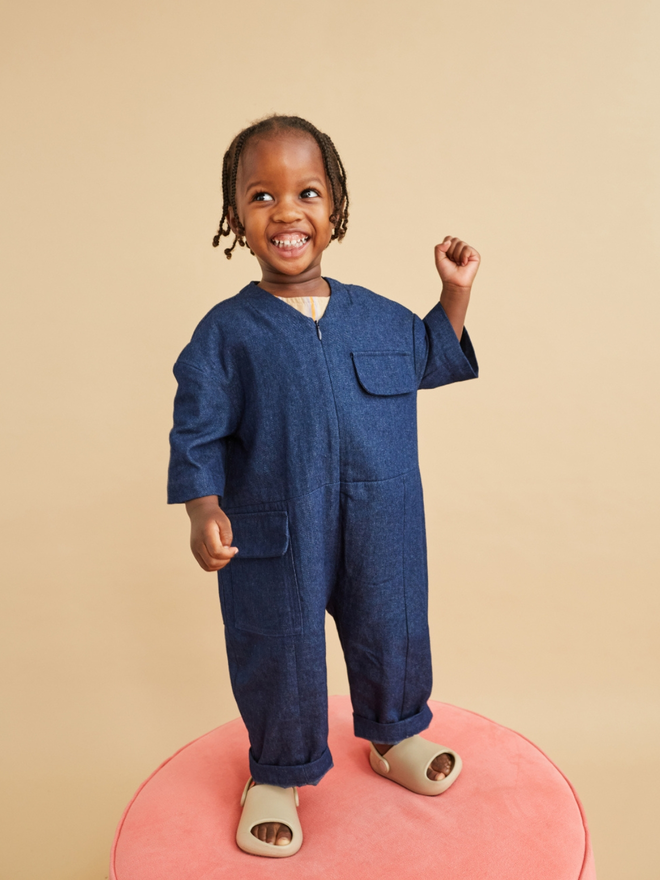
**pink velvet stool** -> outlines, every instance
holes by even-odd
[[[305,838],[300,852],[289,859],[271,859],[245,854],[236,847],[234,836],[240,812],[239,799],[248,776],[248,735],[240,718],[227,723],[187,745],[159,767],[141,787],[128,806],[116,832],[111,859],[110,880],[242,880],[278,878],[374,880],[387,877],[408,880],[596,880],[586,821],[579,801],[568,780],[540,750],[522,736],[479,715],[444,703],[430,702],[435,718],[423,737],[455,749],[465,762],[462,774],[450,789],[436,798],[417,795],[373,773],[368,762],[368,743],[354,737],[349,697],[330,697],[330,744],[335,766],[319,785],[301,788],[299,814]]]

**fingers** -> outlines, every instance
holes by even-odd
[[[219,528],[220,543],[226,547],[231,547],[233,540],[233,533],[230,521],[226,514],[222,511],[220,511],[221,516],[216,521]]]
[[[478,252],[472,247],[465,242],[456,237],[449,236],[445,236],[442,243],[436,246],[435,250],[436,260],[448,259],[460,266],[465,266],[471,259],[476,260],[480,259]]]
[[[221,551],[211,554],[205,544],[192,545],[192,551],[199,564],[205,571],[210,572],[217,571],[225,567],[238,552],[238,548],[222,548]]]
[[[442,243],[435,246],[435,252],[436,260],[440,259],[444,259],[448,256],[446,252],[451,245],[452,241],[450,236],[445,236]]]
[[[231,528],[227,519],[227,527],[223,529],[223,525],[214,520],[206,524],[200,534],[191,536],[191,549],[200,566],[206,571],[217,571],[225,567],[238,552],[238,548],[231,546],[232,537]]]

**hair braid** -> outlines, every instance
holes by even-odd
[[[236,184],[240,157],[247,142],[256,136],[293,130],[302,131],[313,137],[320,149],[332,194],[333,210],[330,219],[334,226],[331,240],[343,240],[347,229],[349,200],[344,166],[333,142],[328,135],[320,131],[311,123],[300,117],[274,114],[258,121],[240,132],[233,140],[223,158],[222,180],[223,210],[218,230],[213,239],[213,246],[218,247],[221,237],[230,235],[232,231],[229,220],[230,208],[233,213],[236,232],[232,245],[224,251],[229,260],[237,243],[243,248],[248,245],[244,237],[245,231],[239,218],[236,203]]]
[[[346,173],[341,159],[332,141],[328,135],[322,134],[322,144],[321,148],[327,173],[332,186],[334,209],[331,218],[335,226],[333,231],[332,240],[343,238],[347,230],[349,199],[346,184]],[[336,163],[331,171],[331,162]]]
[[[223,198],[223,212],[217,233],[214,237],[213,242],[213,246],[218,247],[221,237],[230,235],[231,231],[228,219],[228,214],[226,207],[229,203],[229,188],[228,183],[231,171],[231,161],[230,150],[227,150],[223,158],[222,188]]]

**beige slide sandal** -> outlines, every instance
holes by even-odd
[[[283,788],[269,784],[252,785],[253,780],[250,776],[244,790],[240,802],[243,809],[236,835],[236,842],[240,849],[248,853],[262,856],[279,858],[291,856],[298,852],[303,842],[302,829],[297,815],[298,793],[296,788]],[[289,844],[281,845],[270,844],[260,840],[251,833],[255,826],[270,822],[275,822],[287,825],[291,829],[292,839]]]
[[[373,770],[380,775],[391,780],[416,793],[431,796],[439,795],[451,786],[461,772],[462,764],[460,756],[452,750],[429,741],[418,735],[414,735],[391,747],[385,755],[381,755],[371,742],[370,763]],[[427,771],[433,760],[441,754],[450,754],[454,760],[454,765],[448,776],[440,780],[432,780],[427,777]]]

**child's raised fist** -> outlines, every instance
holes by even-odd
[[[480,255],[474,248],[458,238],[446,235],[442,243],[435,246],[435,257],[436,267],[444,285],[470,290],[480,263]]]

